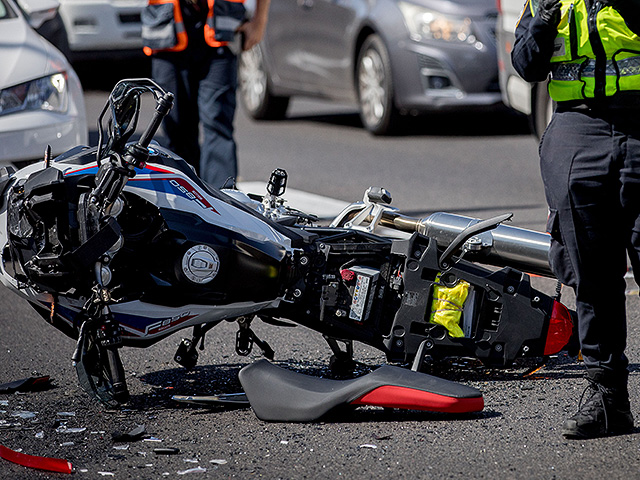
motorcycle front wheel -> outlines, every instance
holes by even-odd
[[[124,370],[117,347],[104,347],[97,342],[93,332],[86,335],[80,342],[79,360],[75,362],[76,370],[81,387],[92,397],[104,404],[113,408],[129,401],[129,394],[125,379]]]

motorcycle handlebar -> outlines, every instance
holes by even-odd
[[[97,181],[91,196],[91,202],[103,211],[118,197],[124,188],[128,179],[135,175],[134,167],[143,167],[148,158],[148,146],[161,124],[163,119],[173,106],[174,95],[168,91],[157,99],[156,108],[152,119],[137,142],[127,147],[123,158],[118,155],[112,156],[111,161],[101,167],[96,175]]]
[[[150,123],[145,130],[137,143],[140,146],[146,148],[149,144],[160,126],[163,119],[169,112],[173,105],[174,95],[170,92],[163,95],[157,102],[155,113]]]

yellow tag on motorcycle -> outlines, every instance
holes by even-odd
[[[464,337],[464,333],[460,325],[465,302],[467,298],[470,286],[468,282],[461,280],[453,287],[448,287],[439,283],[441,274],[437,274],[433,288],[433,298],[430,322],[444,326],[452,337]]]

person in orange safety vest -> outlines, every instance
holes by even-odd
[[[175,95],[174,106],[163,122],[163,128],[168,140],[167,147],[191,164],[203,180],[215,188],[233,185],[238,172],[233,123],[236,108],[237,56],[241,50],[249,50],[263,39],[267,23],[270,0],[257,0],[253,16],[248,19],[243,0],[150,0],[142,13],[144,53],[151,56],[153,78],[161,87]],[[202,145],[200,141],[200,129],[202,129]]]

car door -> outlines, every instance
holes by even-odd
[[[275,85],[291,90],[300,90],[307,80],[305,72],[304,52],[302,48],[301,39],[304,35],[302,20],[303,12],[298,2],[302,0],[272,0],[270,5],[269,16],[266,33],[263,43],[267,57],[268,69],[271,80]]]
[[[344,96],[353,92],[352,67],[355,29],[358,16],[356,12],[362,15],[366,4],[361,0],[297,0],[300,11],[300,28],[304,33],[299,40],[304,57],[302,61],[305,78],[309,88],[320,94],[331,97]]]

